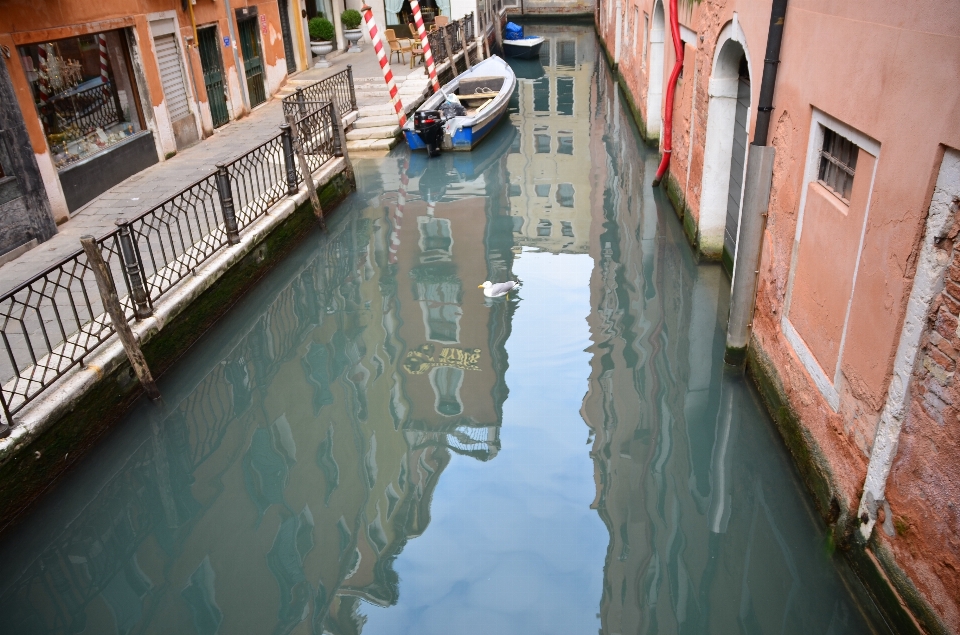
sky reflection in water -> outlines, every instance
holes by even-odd
[[[474,152],[429,160],[398,149],[385,159],[356,161],[359,192],[338,212],[327,235],[314,234],[269,275],[162,380],[163,410],[142,403],[0,546],[0,633],[586,633],[870,633],[842,582],[787,455],[754,393],[742,379],[721,370],[728,281],[717,265],[695,265],[676,220],[649,186],[657,158],[638,143],[604,67],[591,28],[550,26],[536,29],[550,38],[541,61],[517,65],[520,84],[510,117]],[[476,284],[517,275],[525,285],[508,299],[486,300]]]

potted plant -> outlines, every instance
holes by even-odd
[[[311,43],[310,47],[312,52],[321,58],[315,65],[316,68],[322,68],[329,67],[330,63],[325,58],[326,55],[333,51],[333,41],[335,37],[335,29],[333,23],[327,19],[322,14],[309,20],[308,27]]]
[[[347,9],[341,15],[341,21],[344,27],[344,35],[349,45],[347,52],[354,53],[362,51],[358,44],[362,36],[362,32],[359,27],[362,21],[362,17],[359,11],[352,9]]]

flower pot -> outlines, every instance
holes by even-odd
[[[320,57],[320,60],[315,64],[315,68],[325,68],[331,66],[330,62],[325,59],[325,56],[333,51],[333,43],[328,41],[311,41],[310,47],[312,52]]]
[[[363,34],[361,29],[348,29],[344,30],[344,36],[348,43],[349,48],[347,50],[348,53],[353,53],[362,52],[358,42],[362,38]]]

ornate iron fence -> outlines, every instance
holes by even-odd
[[[443,31],[437,29],[428,33],[428,40],[435,63],[440,64],[448,58],[445,42],[443,36]]]
[[[333,101],[337,102],[340,117],[344,117],[352,111],[357,109],[357,103],[352,68],[349,64],[346,69],[329,77],[302,88],[298,88],[293,94],[283,98],[282,103],[284,115],[291,114],[301,117],[308,115],[308,102],[316,103]]]
[[[305,177],[295,162],[290,127],[283,125],[279,134],[226,164],[129,221],[117,221],[117,228],[96,241],[115,281],[122,280],[126,295],[121,300],[128,322],[150,316],[156,301],[220,250],[239,241],[239,233],[288,194],[294,194]],[[79,250],[0,297],[0,403],[6,423],[13,426],[15,414],[88,356],[115,332],[109,317],[105,314],[97,284],[83,250]],[[310,170],[315,172],[321,165],[343,153],[340,144],[340,119],[330,102],[307,102],[310,113],[296,122]]]

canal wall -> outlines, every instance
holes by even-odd
[[[0,532],[7,530],[39,494],[59,480],[143,393],[120,342],[112,341],[104,346],[62,380],[53,393],[24,410],[10,436],[0,442]],[[154,376],[162,374],[263,275],[286,255],[317,223],[305,186],[296,195],[286,198],[242,233],[239,243],[211,258],[154,306],[154,315],[131,325]],[[322,208],[329,214],[356,186],[346,158],[334,158],[313,174]]]
[[[775,155],[770,201],[758,271],[759,283],[747,365],[832,535],[891,624],[900,632],[960,633],[960,509],[960,442],[955,374],[960,310],[960,260],[954,256],[960,193],[960,135],[942,111],[949,71],[960,63],[960,47],[931,2],[909,11],[871,16],[870,27],[851,28],[869,9],[854,3],[839,14],[826,3],[788,7],[769,136]],[[771,2],[747,6],[726,0],[681,4],[678,12],[684,51],[683,71],[675,94],[671,164],[662,185],[699,257],[732,267],[739,220],[735,191],[735,124],[742,127],[743,143],[750,142],[755,126]],[[595,25],[602,47],[645,141],[660,148],[668,77],[675,62],[667,5],[657,0],[600,1]],[[844,143],[846,177],[835,180],[821,167],[838,147]],[[952,51],[947,58],[917,75],[916,63],[928,47]],[[836,59],[861,59],[868,71],[836,66]],[[887,54],[898,43],[907,46],[894,58]]]

